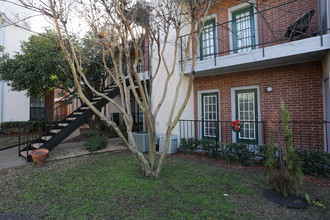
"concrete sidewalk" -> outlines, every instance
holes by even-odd
[[[68,158],[85,155],[94,153],[98,153],[112,151],[123,150],[127,149],[123,145],[121,140],[118,138],[111,138],[107,147],[99,151],[94,152],[90,152],[85,149],[84,142],[69,143],[61,144],[49,153],[49,158],[46,160],[49,161]],[[26,159],[18,156],[18,147],[15,147],[1,151],[0,152],[0,170],[10,168],[21,166],[27,164]]]

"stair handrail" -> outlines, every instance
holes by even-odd
[[[59,108],[66,104],[65,101],[76,98],[79,99],[77,95],[76,91],[73,91],[68,94],[57,101],[52,105],[47,108],[47,110],[49,110],[46,114],[42,113],[38,115],[40,116],[44,114],[44,116],[35,121],[31,125],[31,120],[30,120],[23,124],[19,126],[19,142],[18,140],[19,153],[21,150],[21,145],[26,144],[30,144],[34,142],[37,138],[36,137],[29,139],[31,138],[26,138],[26,139],[23,143],[21,140],[22,133],[26,133],[26,131],[30,131],[32,127],[41,122],[42,121]],[[90,83],[94,83],[100,80],[102,89],[103,91],[105,87],[106,88],[105,84],[107,77],[108,76],[104,76],[100,78],[96,78]],[[83,90],[83,91],[86,95],[87,93],[86,89],[90,89],[86,86],[82,86]],[[54,126],[50,126],[49,129],[45,130],[44,133],[45,133],[49,132],[52,128]],[[68,116],[78,109],[79,108],[75,108],[75,109],[66,116]],[[56,104],[61,103],[60,106]],[[22,129],[24,129],[24,132],[22,132]],[[59,122],[64,120],[63,119],[59,121]],[[110,82],[110,84],[108,86],[112,84]],[[56,106],[55,108],[53,107]]]

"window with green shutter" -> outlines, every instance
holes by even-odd
[[[249,7],[232,13],[232,19],[233,17],[232,25],[233,47],[235,53],[246,51],[253,49],[255,49],[255,43],[256,45],[255,36],[255,25],[254,21],[253,8]]]
[[[204,24],[204,28],[200,36],[200,59],[203,60],[210,58],[215,56],[216,50],[216,42],[215,44],[216,37],[215,18],[214,18],[207,20]]]

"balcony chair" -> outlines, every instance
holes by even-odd
[[[312,18],[315,12],[315,10],[309,10],[298,18],[297,20],[288,27],[286,32],[285,34],[285,38],[287,38],[291,40],[298,36],[303,35],[306,31],[308,28]]]

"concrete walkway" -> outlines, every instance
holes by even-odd
[[[107,147],[99,151],[94,152],[90,152],[85,149],[84,142],[80,142],[72,143],[61,144],[49,153],[48,161],[56,160],[68,158],[85,155],[94,153],[98,153],[112,151],[124,150],[126,149],[123,145],[121,140],[118,138],[111,138]],[[18,156],[18,147],[14,147],[6,150],[0,151],[0,170],[3,169],[11,168],[24,165],[28,163],[25,158]]]

